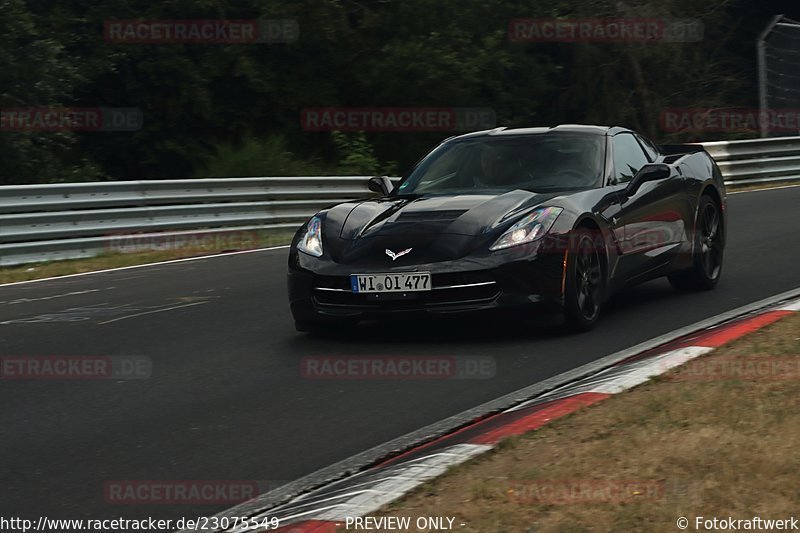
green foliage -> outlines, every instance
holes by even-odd
[[[397,165],[395,161],[385,165],[381,164],[375,155],[373,147],[369,144],[363,132],[359,132],[353,135],[349,135],[341,132],[333,131],[332,136],[333,141],[339,160],[336,174],[345,175],[392,175],[396,173]]]
[[[318,159],[308,158],[300,158],[288,149],[287,142],[283,136],[277,135],[271,135],[264,138],[249,138],[239,145],[228,143],[221,144],[215,148],[216,154],[205,164],[205,168],[197,173],[197,177],[235,177],[258,176],[312,176],[329,174],[326,165]]]
[[[29,11],[23,0],[0,0],[0,110],[38,106],[57,106],[67,99],[79,77],[77,62],[64,53],[62,44],[37,28],[34,15]],[[77,141],[74,134],[67,132],[34,133],[22,131],[0,131],[0,184],[48,182],[95,177],[98,172],[95,165],[73,151]]]
[[[373,149],[363,133],[349,134],[332,131],[331,136],[338,164],[325,163],[320,157],[312,156],[300,157],[289,149],[285,136],[275,134],[260,138],[249,138],[240,143],[221,143],[214,148],[215,153],[195,175],[199,177],[285,176],[360,175],[389,175],[396,172],[397,163],[382,164],[376,157]]]
[[[756,105],[754,39],[775,12],[768,4],[734,0],[629,0],[488,0],[482,3],[459,0],[239,0],[179,0],[146,4],[129,0],[67,0],[55,3],[32,0],[0,0],[0,107],[68,106],[73,107],[133,107],[142,110],[145,126],[137,132],[22,133],[0,131],[0,184],[89,179],[181,178],[205,175],[396,174],[405,170],[433,145],[456,132],[397,132],[333,133],[304,132],[299,121],[303,107],[490,107],[497,113],[498,125],[515,126],[577,122],[617,124],[638,129],[659,141],[703,140],[694,135],[661,132],[657,117],[663,108],[752,107]],[[706,35],[701,43],[618,44],[606,43],[511,43],[507,34],[510,19],[556,17],[589,18],[671,18],[703,20]],[[295,19],[301,31],[297,42],[281,44],[113,44],[103,40],[103,21],[124,19]]]

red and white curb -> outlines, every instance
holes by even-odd
[[[448,468],[462,463],[490,450],[505,438],[535,430],[554,420],[632,388],[744,335],[758,330],[790,314],[800,311],[800,298],[709,329],[682,337],[623,360],[611,367],[488,417],[376,465],[368,469],[294,498],[253,517],[257,519],[279,519],[282,526],[277,530],[286,533],[331,533],[344,525],[347,518],[362,517],[376,511],[426,482],[444,473]],[[251,528],[230,529],[234,533],[247,531]]]

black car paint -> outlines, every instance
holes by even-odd
[[[720,203],[725,236],[725,188],[718,167],[706,152],[695,147],[666,149],[649,163],[668,163],[671,169],[669,178],[644,183],[630,195],[627,183],[613,184],[613,136],[631,131],[621,128],[559,126],[561,130],[595,133],[606,137],[606,169],[595,189],[543,194],[517,190],[494,196],[474,194],[398,197],[397,188],[387,197],[365,199],[336,205],[321,212],[324,254],[319,259],[298,251],[296,246],[305,231],[301,227],[291,245],[288,278],[291,309],[297,320],[310,321],[338,317],[365,318],[403,312],[457,312],[542,303],[558,309],[563,303],[567,244],[574,229],[582,224],[594,230],[602,244],[605,297],[624,287],[691,266],[694,229],[700,195],[709,194]],[[479,273],[497,281],[498,294],[491,298],[468,299],[432,303],[414,299],[426,297],[415,293],[399,304],[394,296],[342,295],[346,302],[327,306],[315,296],[315,285],[322,279],[337,283],[355,273],[403,272],[428,271],[436,277]],[[559,207],[564,209],[546,236],[538,241],[498,251],[488,250],[494,241],[523,216],[538,207]],[[443,142],[483,135],[528,135],[527,130],[492,130],[449,139]],[[383,250],[413,249],[412,253],[391,261]]]

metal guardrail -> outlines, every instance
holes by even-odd
[[[788,182],[800,180],[800,137],[780,137],[735,141],[723,141],[702,143],[704,147],[716,161],[725,179],[725,184],[732,187],[775,182]]]
[[[141,250],[144,243],[150,242],[156,250],[167,241],[173,243],[190,242],[194,239],[269,229],[297,228],[312,214],[329,205],[372,194],[367,187],[368,176],[326,177],[268,177],[76,183],[11,186],[0,186],[0,267],[34,262],[91,257],[107,252],[128,249]],[[800,137],[779,138],[702,143],[707,151],[715,158],[729,186],[800,180]],[[132,237],[138,244],[128,248],[124,242]]]
[[[34,262],[93,257],[105,252],[142,251],[151,243],[151,249],[161,249],[218,237],[229,240],[232,233],[239,232],[246,238],[259,230],[298,227],[312,214],[329,205],[372,194],[367,187],[369,176],[325,177],[271,177],[103,182],[8,186],[0,186],[0,267]]]

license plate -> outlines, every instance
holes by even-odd
[[[391,273],[369,274],[355,274],[351,275],[351,287],[353,293],[386,293],[431,291],[431,274],[428,272],[414,272],[412,273]]]

